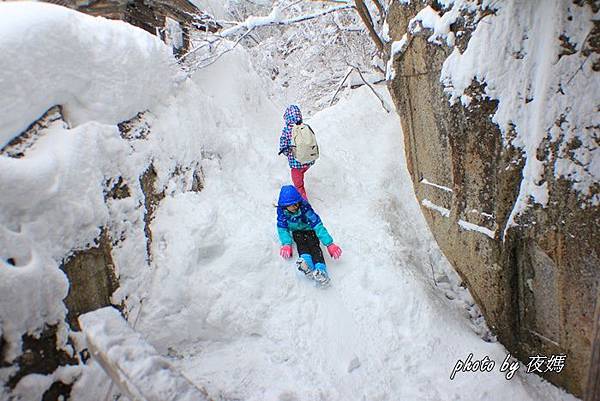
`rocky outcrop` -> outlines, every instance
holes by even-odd
[[[115,250],[127,239],[119,236],[123,233],[117,227],[125,222],[119,221],[120,216],[109,218],[105,226],[100,228],[100,234],[84,249],[76,249],[67,254],[58,266],[66,276],[69,284],[67,296],[62,300],[66,308],[66,334],[61,325],[46,325],[38,335],[23,334],[18,356],[12,360],[7,356],[9,347],[5,338],[0,335],[0,369],[6,368],[7,390],[14,391],[21,380],[31,374],[53,375],[61,367],[79,365],[87,360],[87,352],[78,348],[79,344],[73,344],[69,338],[64,348],[58,346],[69,332],[80,332],[78,317],[83,314],[110,305],[114,306],[126,315],[128,311],[122,298],[112,299],[121,286]],[[145,264],[149,271],[152,264],[152,233],[151,226],[155,212],[166,195],[165,190],[158,185],[158,173],[151,161],[146,167],[128,180],[122,176],[108,178],[104,183],[104,202],[110,210],[112,203],[129,202],[136,198],[136,213],[130,216],[141,222],[140,227],[144,234],[128,241],[145,241],[142,245],[136,248],[145,254]],[[48,128],[69,129],[59,105],[51,108],[25,131],[0,150],[0,155],[13,158],[24,158],[30,149],[34,149],[37,141],[48,134]],[[201,191],[204,186],[204,177],[200,161],[187,165],[176,165],[167,177],[172,186],[179,191]],[[151,124],[143,112],[130,120],[122,122],[118,126],[122,138],[127,141],[143,141],[152,135]],[[44,400],[68,399],[73,382],[57,380],[48,387],[43,396]],[[15,258],[7,258],[8,265],[17,266]],[[137,221],[127,221],[126,225],[136,225]]]
[[[151,276],[151,224],[153,215],[173,179],[177,189],[199,191],[204,186],[200,161],[173,157],[177,165],[153,163],[154,152],[144,142],[152,136],[150,119],[143,109],[154,102],[123,102],[116,93],[124,82],[108,72],[102,88],[114,81],[115,87],[109,90],[117,108],[130,109],[120,114],[102,118],[109,102],[93,102],[98,114],[86,117],[70,125],[73,109],[85,108],[84,101],[69,110],[69,99],[81,100],[78,93],[62,93],[60,87],[66,83],[71,84],[76,92],[82,89],[72,81],[69,72],[60,71],[68,78],[60,82],[50,73],[51,86],[45,86],[42,76],[38,86],[61,94],[48,93],[47,100],[33,115],[22,114],[16,134],[54,102],[66,102],[52,107],[20,134],[7,136],[0,150],[0,157],[15,170],[3,169],[6,196],[3,200],[2,213],[0,269],[3,273],[3,315],[0,324],[0,397],[31,398],[33,393],[43,395],[32,398],[47,400],[69,399],[72,384],[86,369],[81,366],[87,358],[81,338],[77,319],[80,314],[113,304],[126,315],[141,305],[145,280]],[[185,44],[192,30],[213,30],[212,21],[186,0],[169,2],[155,1],[51,1],[97,15],[125,20],[142,27],[173,45],[177,35]],[[172,62],[161,46],[147,48],[140,40],[140,60]],[[156,84],[156,91],[166,95],[171,83]],[[151,75],[155,80],[164,81],[172,71],[165,66],[163,75]],[[14,86],[22,97],[28,94],[17,81]],[[141,113],[127,121],[117,122],[133,116],[137,110]],[[33,374],[45,375],[44,380],[38,380]],[[66,12],[55,7],[44,8],[58,10],[57,15]],[[35,60],[36,52],[24,52]],[[57,147],[54,138],[65,139]],[[106,26],[125,26],[104,21]],[[173,46],[182,52],[186,46]],[[131,66],[130,73],[135,75],[135,66]],[[156,44],[156,40],[148,38],[148,43]]]
[[[62,264],[61,268],[67,276],[70,284],[69,292],[64,301],[68,311],[67,320],[72,330],[80,330],[77,318],[82,314],[107,306],[111,305],[111,296],[118,287],[118,280],[111,254],[112,246],[110,239],[105,228],[97,241],[97,245],[83,251],[76,252]]]
[[[35,374],[48,375],[54,373],[60,366],[75,365],[79,363],[79,359],[63,350],[57,349],[57,326],[49,326],[39,336],[25,335],[23,337],[22,354],[14,361],[14,365],[18,367],[16,371],[9,379],[7,383],[8,388],[13,389],[19,382],[24,377],[30,374]],[[72,384],[71,382],[65,383],[59,380],[52,384],[43,395],[43,400],[47,401],[65,399],[70,395]]]
[[[41,135],[43,135],[45,129],[55,126],[64,128],[68,128],[69,126],[65,120],[61,106],[57,105],[47,110],[39,119],[34,122],[22,133],[16,137],[0,149],[0,155],[3,155],[15,158],[19,158],[23,157],[27,149],[29,149]]]
[[[140,184],[145,195],[144,198],[145,207],[144,222],[144,229],[146,241],[146,248],[149,263],[151,260],[151,255],[152,233],[150,227],[156,208],[165,195],[164,192],[157,192],[155,188],[157,173],[152,163],[140,178]]]
[[[403,50],[394,55],[393,64],[395,75],[389,86],[402,121],[407,161],[416,194],[428,223],[443,252],[459,273],[482,308],[489,324],[504,345],[525,364],[532,355],[568,355],[563,372],[544,372],[543,376],[580,397],[585,387],[592,341],[594,308],[600,275],[600,206],[592,200],[599,190],[597,182],[585,197],[576,189],[573,181],[554,173],[559,154],[569,154],[564,148],[583,146],[576,141],[566,144],[552,138],[564,137],[567,129],[558,119],[554,127],[547,127],[545,138],[537,149],[537,159],[543,161],[543,175],[549,196],[544,206],[531,201],[511,224],[522,183],[527,154],[512,142],[516,132],[503,132],[494,120],[500,102],[488,94],[485,81],[473,81],[465,91],[470,103],[450,102],[446,89],[440,79],[444,63],[453,51],[464,52],[478,21],[495,10],[479,10],[478,15],[464,11],[449,28],[455,39],[451,46],[430,40],[432,29],[411,30],[410,21],[427,5],[442,15],[445,11],[435,1],[406,3],[394,2],[388,16],[391,38],[399,42],[404,37]],[[586,43],[575,48],[566,37],[556,39],[556,45],[564,48],[563,56],[589,60],[590,64],[598,63],[597,23],[590,33]],[[597,148],[600,128],[591,123],[584,135],[593,136]],[[489,46],[522,47],[522,43],[488,43]],[[513,57],[523,57],[517,50]],[[600,77],[589,77],[591,83]],[[525,105],[533,99],[524,98]],[[588,3],[576,7],[591,7]]]
[[[71,255],[67,256],[60,267],[67,277],[69,284],[69,291],[64,303],[67,309],[67,322],[72,330],[79,331],[77,319],[79,315],[111,304],[111,296],[118,287],[118,281],[111,255],[112,245],[107,230],[103,229],[101,234],[89,249],[76,251]],[[80,355],[72,353],[73,345],[69,343],[72,352],[56,347],[59,343],[57,325],[46,326],[39,335],[23,334],[20,356],[9,363],[4,352],[5,344],[4,337],[0,341],[0,367],[16,367],[15,371],[8,378],[7,385],[10,390],[14,389],[22,378],[31,374],[51,375],[60,366],[76,365],[81,362]],[[10,142],[0,150],[0,155],[15,158],[22,158],[37,141],[46,134],[49,128],[69,128],[64,118],[61,106],[53,106],[41,117],[30,125],[27,130]],[[73,382],[65,383],[59,380],[53,383],[43,395],[43,400],[51,400],[68,399]],[[107,195],[113,197],[124,194],[123,187],[116,185]],[[8,264],[16,265],[15,260],[9,259]]]

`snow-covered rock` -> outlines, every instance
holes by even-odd
[[[101,123],[113,124],[131,118],[138,112],[150,108],[166,98],[172,87],[175,68],[171,50],[156,37],[125,22],[96,18],[54,4],[27,2],[1,2],[0,7],[0,48],[2,52],[0,63],[0,149],[52,106],[62,105],[68,120],[73,127],[92,120]]]
[[[390,85],[407,139],[407,157],[416,193],[436,239],[455,267],[467,280],[474,295],[502,342],[523,357],[532,353],[566,353],[571,362],[560,375],[546,376],[577,394],[582,395],[591,341],[596,290],[590,283],[600,280],[600,239],[598,229],[600,210],[600,147],[598,143],[600,92],[598,33],[598,8],[589,2],[549,1],[542,3],[519,0],[499,2],[459,0],[435,3],[425,6],[420,2],[395,2],[388,22],[393,41],[392,65],[395,76]]]

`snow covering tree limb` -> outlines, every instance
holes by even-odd
[[[346,74],[345,74],[343,78],[340,82],[330,102],[330,106],[332,106],[335,100],[337,95],[340,91],[347,79],[350,75],[352,73],[353,69],[352,67],[349,67]]]
[[[284,11],[301,2],[301,0],[289,4],[283,7],[275,6],[267,16],[258,17],[254,16],[247,17],[245,21],[238,23],[213,35],[208,35],[202,38],[202,43],[181,56],[178,60],[180,62],[189,59],[191,55],[195,54],[202,50],[207,50],[208,55],[202,59],[189,62],[190,69],[194,70],[205,67],[213,63],[226,53],[230,51],[234,48],[256,28],[272,26],[284,26],[304,22],[337,12],[355,8],[354,4],[347,0],[336,1],[339,5],[312,13],[292,17],[284,16]],[[239,34],[241,34],[232,46],[219,53],[215,53],[215,48],[219,48],[225,39],[231,39]],[[230,24],[233,22],[226,22],[222,21],[221,24]]]
[[[274,8],[268,16],[264,17],[249,16],[244,22],[230,28],[224,30],[219,33],[219,37],[226,38],[238,34],[240,31],[258,27],[280,25],[288,25],[306,21],[320,17],[334,12],[346,10],[354,8],[354,5],[347,2],[341,5],[329,8],[315,13],[303,15],[291,18],[283,18],[282,13],[285,9]]]

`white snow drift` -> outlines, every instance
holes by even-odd
[[[103,123],[113,123],[125,120],[155,104],[169,92],[174,76],[172,51],[157,38],[138,28],[124,22],[91,17],[66,8],[44,3],[24,2],[2,2],[0,8],[0,95],[0,148],[52,106],[63,105],[71,123],[77,125],[91,120]]]

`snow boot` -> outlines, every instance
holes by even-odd
[[[313,264],[311,255],[307,254],[303,254],[299,256],[301,257],[296,261],[297,268],[298,270],[306,275],[309,275],[314,269],[314,264]]]
[[[296,260],[296,265],[298,270],[306,275],[308,275],[312,271],[306,262],[303,258],[298,258],[297,262]]]
[[[327,287],[330,285],[330,281],[331,281],[326,270],[326,268],[325,264],[321,263],[317,263],[315,266],[314,273],[313,271],[312,276],[315,281],[319,286],[323,287]]]

